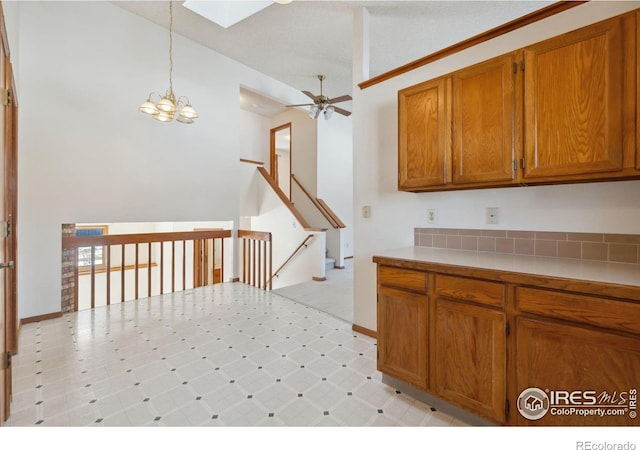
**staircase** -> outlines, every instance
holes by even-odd
[[[335,264],[336,260],[335,259],[330,257],[326,257],[325,260],[325,270],[330,270],[335,269]]]

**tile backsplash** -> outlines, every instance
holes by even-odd
[[[493,230],[442,228],[414,228],[414,241],[416,246],[467,250],[500,253],[558,257],[578,259],[640,264],[640,235],[626,234],[588,233],[536,231],[502,230]]]

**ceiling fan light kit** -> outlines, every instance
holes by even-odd
[[[176,98],[173,89],[172,78],[173,64],[172,53],[173,5],[173,0],[170,0],[169,6],[169,87],[164,96],[151,92],[146,101],[142,103],[138,109],[142,113],[150,115],[155,119],[161,122],[169,122],[173,121],[177,114],[177,121],[183,123],[189,124],[194,122],[198,115],[187,97],[183,96]],[[153,98],[159,98],[155,104]]]
[[[335,106],[333,105],[336,103],[352,100],[351,96],[345,95],[333,98],[329,98],[323,95],[323,82],[326,76],[322,75],[317,76],[320,81],[320,94],[316,96],[308,91],[301,91],[306,95],[312,99],[313,103],[290,105],[285,105],[288,107],[293,107],[310,106],[309,117],[316,120],[322,112],[324,114],[325,120],[329,120],[334,113],[335,112],[345,116],[350,116],[351,112]]]

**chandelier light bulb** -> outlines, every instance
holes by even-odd
[[[189,119],[193,119],[198,118],[198,114],[193,107],[189,104],[188,104],[182,108],[178,116]]]
[[[150,96],[145,102],[140,105],[139,110],[141,112],[151,115],[156,114],[158,111],[155,104],[152,102]]]

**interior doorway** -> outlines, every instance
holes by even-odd
[[[292,166],[291,123],[287,123],[270,130],[270,162],[271,176],[279,187],[285,194],[290,201],[291,199],[291,178]]]

